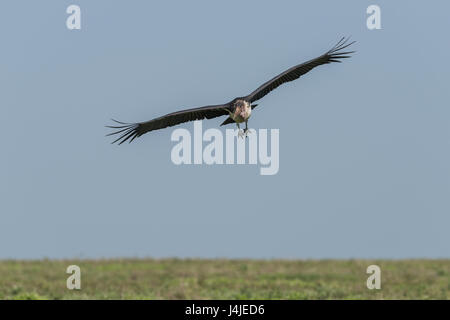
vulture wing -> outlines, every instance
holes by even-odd
[[[131,142],[136,138],[150,131],[156,130],[176,125],[182,123],[195,120],[210,119],[229,114],[230,103],[227,104],[207,106],[203,107],[184,110],[168,114],[151,120],[146,122],[136,123],[125,123],[114,120],[112,120],[119,124],[118,126],[107,126],[108,128],[117,129],[116,131],[107,135],[113,135],[120,134],[120,136],[111,143],[119,142],[121,144],[127,141]]]
[[[301,64],[292,67],[263,84],[244,99],[246,99],[251,102],[257,101],[284,83],[292,81],[297,79],[319,65],[327,64],[333,62],[341,62],[340,59],[349,58],[351,53],[354,53],[354,51],[343,52],[342,50],[353,44],[355,41],[348,43],[348,39],[342,38],[334,47],[324,54],[316,58]]]

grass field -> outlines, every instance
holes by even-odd
[[[0,299],[450,299],[450,260],[305,260],[301,261],[289,260],[212,260],[190,259],[119,259],[115,260],[78,260],[0,261]],[[72,264],[78,265],[81,269],[81,290],[67,290],[66,285],[66,267]],[[381,290],[369,290],[366,286],[367,276],[366,267],[376,263],[381,269]]]

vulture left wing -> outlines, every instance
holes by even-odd
[[[215,118],[224,115],[229,115],[228,109],[229,111],[230,104],[229,104],[207,106],[203,107],[184,110],[168,114],[151,120],[146,122],[138,123],[125,123],[113,120],[121,126],[106,126],[118,130],[107,135],[111,135],[122,134],[111,143],[119,142],[121,144],[127,141],[131,142],[136,138],[150,131],[156,130],[176,125],[182,123],[190,121]]]

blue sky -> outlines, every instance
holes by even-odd
[[[448,59],[449,2],[437,1],[431,6],[423,1],[169,1],[2,1],[0,13],[1,52],[0,67],[0,99],[2,150],[0,160],[0,258],[135,257],[368,258],[450,257],[450,120],[448,80],[450,65]],[[254,128],[280,129],[280,170],[276,176],[261,176],[256,165],[175,166],[170,160],[172,128],[154,132],[126,145],[116,146],[105,136],[110,117],[129,122],[146,120],[180,109],[225,102],[249,92],[288,67],[320,55],[334,45],[340,37],[350,35],[356,40],[354,57],[344,63],[319,67],[295,82],[281,87],[261,100],[249,123]],[[82,30],[66,29],[66,9],[71,3],[81,6]],[[366,8],[373,3],[381,7],[382,30],[366,29]],[[223,118],[202,123],[204,128],[218,127]],[[177,127],[193,130],[192,122]],[[245,195],[236,202],[237,191]]]

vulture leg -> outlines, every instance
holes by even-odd
[[[238,129],[238,137],[243,138],[245,135],[244,131],[240,129],[240,126],[238,122],[236,122]]]
[[[251,132],[248,128],[248,121],[249,120],[245,121],[246,126],[244,130],[244,136],[247,137]]]

